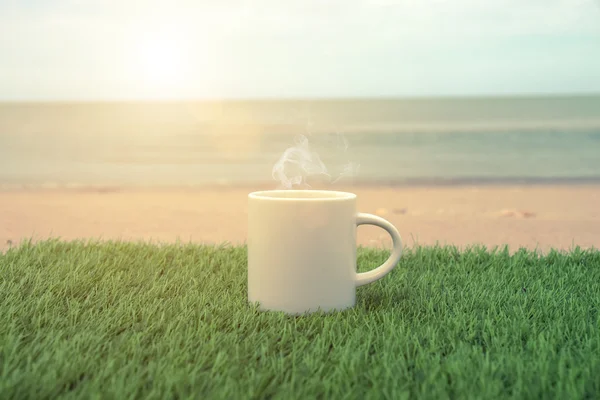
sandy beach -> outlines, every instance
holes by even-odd
[[[546,251],[551,248],[568,249],[576,245],[586,248],[600,246],[600,186],[565,186],[518,186],[442,187],[379,187],[343,188],[357,194],[359,211],[377,214],[389,220],[398,227],[406,245],[452,244],[461,247],[476,244],[482,244],[490,247],[508,245],[513,251],[521,247]],[[156,242],[191,241],[197,243],[242,243],[246,240],[247,194],[253,189],[243,188],[198,189],[83,190],[79,189],[17,190],[0,192],[0,249],[5,250],[25,238],[41,239],[53,237],[69,240],[83,238],[141,240]],[[358,241],[361,245],[389,248],[389,240],[385,232],[378,228],[366,226],[358,229]]]

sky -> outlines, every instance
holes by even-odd
[[[92,100],[200,98],[264,98],[474,96],[543,94],[600,93],[600,0],[237,0],[168,0],[0,0],[0,100]]]

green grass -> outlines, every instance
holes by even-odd
[[[460,251],[451,247],[408,248],[399,266],[383,280],[357,289],[357,307],[338,313],[291,317],[278,313],[261,313],[246,302],[246,249],[242,247],[100,242],[64,242],[52,240],[34,244],[29,243],[0,254],[0,398],[22,399],[71,398],[207,398],[227,399],[250,398],[304,399],[371,398],[555,398],[568,399],[600,397],[600,251],[575,249],[567,253],[552,252],[542,255],[528,251],[488,250],[477,247]],[[375,267],[388,256],[383,250],[359,249],[361,271]]]

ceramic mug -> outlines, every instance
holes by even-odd
[[[382,278],[393,269],[400,259],[402,251],[401,237],[396,228],[386,220],[374,215],[356,212],[356,195],[352,193],[321,190],[273,190],[250,193],[248,197],[248,300],[252,303],[259,303],[259,309],[285,312],[291,314],[300,314],[309,312],[341,310],[355,305],[356,288]],[[356,227],[364,224],[376,225],[384,229],[392,236],[393,248],[390,257],[380,266],[368,272],[356,273]]]

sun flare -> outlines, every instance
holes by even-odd
[[[185,58],[186,54],[183,44],[183,40],[175,35],[169,35],[163,34],[144,38],[139,44],[139,61],[141,77],[146,87],[149,88],[167,90],[174,90],[180,85],[184,78],[186,66]]]

